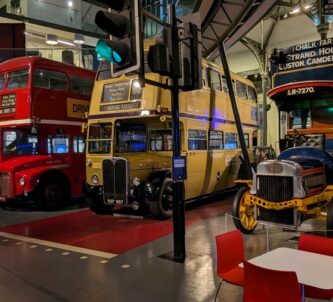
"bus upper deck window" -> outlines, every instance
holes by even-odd
[[[63,91],[67,90],[67,77],[65,73],[61,72],[48,70],[46,69],[36,69],[33,74],[33,82],[35,87],[43,88],[48,89]]]
[[[21,88],[25,88],[28,86],[29,72],[28,68],[23,68],[25,69],[22,69],[14,71],[8,73],[8,76],[7,89],[14,89]]]
[[[248,96],[249,100],[254,101],[252,102],[257,102],[257,96],[256,92],[254,88],[250,86],[248,86]]]
[[[4,73],[0,73],[0,90],[3,90],[4,86],[5,77]]]

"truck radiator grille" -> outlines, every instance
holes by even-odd
[[[295,209],[291,208],[292,209],[276,210],[269,210],[261,207],[257,207],[257,215],[256,219],[260,221],[263,221],[273,223],[288,225],[295,225],[295,217],[294,213]]]
[[[129,182],[129,169],[128,160],[121,158],[113,158],[109,159],[103,160],[102,166],[103,172],[103,181],[104,197],[104,201],[109,204],[126,204],[128,200]]]
[[[10,178],[9,174],[5,173],[1,173],[0,176],[0,195],[2,196],[9,197],[10,193]]]
[[[265,199],[268,201],[280,202],[281,201],[291,200],[293,197],[293,178],[291,177],[267,176],[265,175],[257,175],[257,196]]]

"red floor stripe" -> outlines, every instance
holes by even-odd
[[[159,221],[152,218],[140,219],[136,219],[125,217],[115,217],[107,215],[97,215],[87,209],[76,212],[47,218],[35,221],[8,226],[0,228],[0,231],[25,236],[65,244],[118,254],[122,253],[172,233],[172,219],[164,221]],[[186,212],[186,226],[196,223],[203,220],[215,217],[224,213],[227,208],[230,208],[230,203],[224,201],[223,203],[210,204],[196,209],[190,210]]]

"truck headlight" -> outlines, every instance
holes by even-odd
[[[97,175],[93,175],[91,178],[92,183],[95,185],[97,185],[99,183],[99,179]]]

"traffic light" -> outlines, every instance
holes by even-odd
[[[202,77],[201,54],[201,35],[197,25],[191,22],[186,22],[182,24],[180,32],[181,46],[180,45],[181,67],[181,72],[182,76],[179,80],[179,83],[183,91],[188,91],[200,89],[202,88]]]
[[[139,0],[119,0],[115,1],[109,0],[100,1],[109,7],[108,11],[98,11],[95,17],[95,24],[110,36],[110,39],[100,39],[96,45],[96,50],[98,57],[98,59],[103,60],[103,59],[111,63],[111,75],[115,77],[120,75],[126,73],[140,69],[141,65],[142,45],[140,14],[139,13]]]

